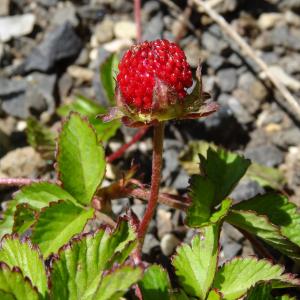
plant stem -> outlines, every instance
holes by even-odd
[[[161,178],[162,156],[163,147],[164,131],[164,122],[160,122],[159,124],[154,126],[153,141],[152,171],[150,197],[144,216],[140,224],[138,232],[138,237],[140,245],[140,250],[141,250],[145,235],[147,231],[149,223],[152,220],[157,203],[158,199],[160,183]]]
[[[38,179],[20,178],[0,178],[0,186],[20,186],[29,185],[35,183],[42,183],[44,182],[58,184],[58,182],[54,180],[44,180]]]
[[[185,211],[189,208],[188,198],[185,198],[181,197],[177,199],[176,196],[171,195],[162,193],[158,195],[158,202],[166,205],[175,209],[179,209],[180,210]],[[139,189],[134,189],[127,194],[145,201],[149,201],[151,193],[147,190]]]
[[[136,35],[137,43],[140,43],[142,40],[142,33],[141,16],[141,0],[134,0],[134,12],[136,27]]]
[[[139,130],[132,138],[129,142],[120,147],[117,151],[108,156],[106,159],[107,162],[110,163],[115,160],[122,156],[125,151],[132,145],[134,144],[139,140],[145,135],[149,128],[150,127],[146,126],[139,129]]]

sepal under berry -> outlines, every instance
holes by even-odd
[[[110,109],[108,114],[100,116],[104,122],[108,122],[114,119],[121,119],[126,126],[133,127],[140,127],[154,124],[158,122],[172,120],[195,119],[205,117],[217,111],[219,105],[215,102],[209,101],[211,95],[203,91],[201,75],[201,66],[198,66],[196,74],[196,83],[192,92],[183,98],[178,95],[174,88],[168,85],[163,81],[158,78],[155,79],[155,83],[153,91],[153,96],[151,108],[150,112],[144,112],[136,110],[128,105],[126,103],[118,86],[116,88],[116,94],[117,106]]]

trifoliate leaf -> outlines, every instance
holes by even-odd
[[[100,284],[103,272],[111,268],[114,262],[123,263],[133,249],[135,245],[136,236],[127,222],[121,222],[114,232],[110,233],[108,229],[101,228],[96,233],[83,235],[73,240],[59,251],[57,258],[52,262],[51,279],[51,293],[54,300],[77,299],[99,299],[94,297],[96,291]],[[118,252],[125,255],[117,255]]]

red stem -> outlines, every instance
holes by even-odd
[[[170,195],[161,193],[163,194],[158,194],[158,202],[166,205],[170,207],[184,211],[188,210],[189,205],[188,200],[190,199],[181,197],[180,199],[176,199],[175,196]],[[142,200],[147,201],[150,199],[151,192],[146,190],[140,189],[137,188],[129,192],[127,194]]]
[[[140,43],[142,40],[142,33],[141,16],[141,0],[134,0],[134,14],[136,26],[136,35],[137,43]]]
[[[160,122],[158,125],[154,126],[153,141],[153,145],[152,168],[152,173],[151,184],[150,197],[145,214],[140,224],[138,232],[138,237],[140,244],[140,248],[141,248],[150,222],[153,217],[155,209],[157,204],[161,177],[162,157],[163,146],[164,130],[164,122]]]
[[[20,178],[0,178],[0,186],[20,186],[29,185],[35,183],[40,183],[44,182],[58,184],[58,182],[54,180],[44,180],[38,179]]]
[[[146,126],[139,129],[139,130],[132,138],[129,142],[120,147],[117,151],[108,156],[106,159],[107,162],[110,163],[115,160],[122,156],[125,151],[132,145],[134,144],[139,140],[145,135],[149,128],[150,127]]]

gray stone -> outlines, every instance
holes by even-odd
[[[202,53],[200,49],[200,47],[197,40],[194,39],[194,40],[189,43],[188,43],[184,49],[187,60],[190,65],[195,68],[199,65],[200,59],[202,57]]]
[[[213,55],[209,55],[206,61],[206,62],[209,66],[215,70],[218,70],[225,62],[225,61],[224,57],[218,55],[212,54]]]
[[[114,26],[114,23],[110,18],[106,17],[103,21],[96,26],[95,31],[95,36],[97,40],[97,42],[101,44],[112,40],[114,36],[113,30]]]
[[[158,12],[155,16],[151,18],[144,30],[143,35],[143,39],[146,40],[153,40],[162,38],[162,34],[164,26],[163,20],[163,16],[162,12]]]
[[[5,42],[9,41],[10,39],[20,37],[28,34],[32,32],[36,19],[34,14],[25,14],[23,15],[17,15],[4,17],[0,17],[0,41]]]
[[[65,22],[69,22],[71,24],[75,27],[78,26],[79,22],[79,21],[76,15],[76,9],[74,5],[70,2],[67,2],[63,5],[61,5],[56,9],[52,19],[51,20],[52,24],[55,25],[61,25],[65,23]]]
[[[67,22],[47,34],[43,41],[40,45],[33,49],[32,53],[27,58],[25,62],[24,71],[29,72],[35,70],[46,72],[54,68],[56,64],[64,60],[74,58],[78,55],[82,47],[82,43],[80,39],[75,32],[70,23]]]
[[[254,119],[248,111],[243,107],[239,101],[239,100],[234,97],[229,97],[228,101],[227,102],[228,105],[233,114],[239,122],[239,123],[243,124],[247,124],[253,121]]]
[[[169,234],[164,235],[162,239],[161,240],[160,244],[162,252],[164,255],[168,256],[174,253],[176,247],[180,244],[180,240],[173,234],[171,233],[167,233]]]
[[[56,75],[49,76],[38,73],[34,73],[26,77],[26,80],[6,79],[0,79],[0,99],[2,102],[2,108],[7,114],[24,119],[33,114],[38,114],[46,110],[53,114],[55,107],[55,101],[53,97],[54,88],[56,80]]]
[[[231,259],[238,255],[241,251],[242,249],[242,245],[236,242],[231,242],[223,245],[222,250],[224,257],[223,259],[226,261]]]
[[[203,33],[202,38],[202,45],[211,53],[215,53],[220,54],[224,53],[224,51],[229,49],[229,45],[224,39],[222,33],[217,25],[211,25],[208,30]]]
[[[232,68],[228,68],[226,69],[222,69],[217,73],[218,81],[220,88],[223,92],[230,92],[236,87],[237,81],[237,76],[236,69]]]
[[[151,17],[160,10],[160,2],[155,0],[152,0],[145,2],[142,8],[142,15],[143,19],[148,20],[146,21],[150,20]]]
[[[253,98],[259,102],[261,102],[265,100],[268,94],[268,90],[267,89],[261,81],[251,73],[249,72],[242,74],[239,78],[238,83],[238,87],[246,91],[251,94]]]
[[[272,142],[281,148],[286,149],[290,146],[296,146],[300,145],[300,132],[299,128],[295,127],[294,127],[275,133],[271,136]]]
[[[131,206],[132,211],[134,212],[139,219],[142,219],[143,216],[145,211],[145,205],[143,204],[135,204]]]
[[[46,165],[46,161],[41,158],[40,154],[36,152],[33,148],[28,146],[28,147],[19,148],[15,150],[8,152],[5,156],[1,158],[0,163],[0,172],[10,177],[16,178],[21,177],[35,178],[40,176]]]
[[[257,163],[264,165],[268,167],[275,167],[282,163],[284,158],[284,156],[282,152],[276,147],[272,145],[264,145],[258,147],[246,149],[245,153],[245,157],[246,157]]]
[[[157,240],[153,234],[148,234],[150,233],[146,234],[145,239],[143,246],[142,252],[145,254],[150,255],[154,248],[156,248],[160,246],[160,244],[158,240]]]
[[[180,170],[179,174],[177,175],[175,180],[174,181],[172,185],[173,187],[179,190],[182,189],[186,189],[188,187],[189,183],[189,177],[187,173],[183,170]]]
[[[236,187],[230,195],[230,198],[234,200],[234,202],[238,202],[249,199],[259,194],[263,194],[264,193],[264,189],[255,181],[249,180],[242,180]]]

